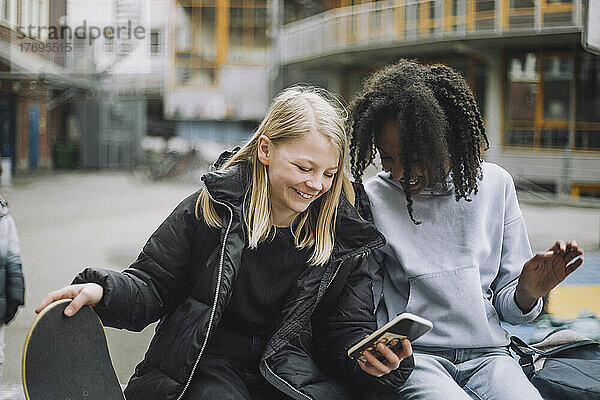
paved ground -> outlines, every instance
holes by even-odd
[[[21,399],[20,382],[21,353],[25,336],[34,317],[34,309],[47,292],[68,283],[84,265],[122,269],[134,260],[145,240],[181,199],[196,189],[195,184],[140,182],[127,173],[113,172],[76,172],[24,178],[13,182],[13,187],[1,190],[8,199],[19,230],[26,283],[26,307],[20,310],[15,321],[7,329],[6,358],[0,391],[0,399]],[[542,250],[558,238],[576,238],[587,252],[599,251],[600,237],[600,208],[554,207],[522,204],[534,250]],[[110,348],[119,379],[125,383],[146,349],[154,328],[150,326],[139,334],[107,328]],[[592,257],[590,262],[600,265],[600,257]],[[599,273],[592,273],[589,279],[598,279]]]
[[[121,269],[133,261],[147,238],[178,203],[189,194],[196,190],[196,185],[177,183],[150,183],[137,180],[127,173],[71,173],[34,177],[14,181],[11,188],[2,191],[8,200],[19,231],[26,286],[26,307],[19,310],[16,318],[6,330],[6,359],[1,382],[19,383],[21,379],[20,372],[21,354],[25,337],[34,316],[34,309],[47,292],[69,283],[75,274],[85,266],[94,266]],[[141,333],[133,333],[109,328],[107,334],[119,380],[126,382],[145,352],[154,328],[150,325]],[[0,389],[0,399],[10,399],[9,391]]]

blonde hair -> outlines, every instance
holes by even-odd
[[[345,117],[341,112],[344,106],[325,90],[306,86],[295,86],[285,90],[275,98],[265,117],[250,140],[230,159],[220,169],[226,169],[243,162],[249,163],[251,171],[251,184],[247,186],[243,209],[243,216],[247,229],[249,248],[254,249],[276,229],[272,222],[269,195],[267,167],[258,160],[258,142],[261,135],[268,137],[274,146],[289,140],[300,138],[309,133],[316,132],[325,136],[339,151],[338,171],[334,176],[331,188],[303,212],[298,214],[292,223],[294,240],[297,248],[315,247],[308,262],[312,265],[323,265],[327,263],[333,250],[336,218],[341,192],[353,203],[354,193],[350,182],[344,171],[347,148],[347,139],[345,129]],[[223,222],[217,213],[206,189],[201,194],[198,202],[207,225],[220,228]],[[333,104],[336,100],[340,107]]]

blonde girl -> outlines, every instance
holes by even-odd
[[[277,96],[253,137],[238,151],[221,155],[213,171],[201,177],[205,187],[184,200],[150,238],[136,261],[123,272],[89,268],[80,273],[71,285],[48,294],[36,311],[61,298],[74,298],[64,313],[71,317],[83,304],[92,304],[105,325],[138,331],[154,321],[160,320],[150,347],[125,389],[127,399],[346,399],[356,396],[356,392],[341,385],[335,374],[371,391],[399,386],[412,369],[411,345],[407,340],[396,354],[381,344],[382,363],[370,353],[363,354],[367,362],[355,362],[346,356],[347,349],[376,328],[370,284],[364,262],[365,254],[384,243],[383,237],[371,224],[362,220],[347,199],[353,199],[352,189],[343,170],[347,145],[343,118],[325,91],[304,87],[292,87]]]

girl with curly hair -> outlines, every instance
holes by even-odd
[[[483,122],[474,97],[463,78],[451,68],[443,65],[428,66],[404,60],[371,75],[351,107],[351,168],[355,181],[359,209],[364,217],[372,220],[387,239],[387,245],[372,254],[378,280],[374,290],[379,325],[405,311],[431,319],[434,329],[414,343],[416,368],[399,390],[403,399],[542,399],[508,351],[509,337],[500,324],[501,319],[515,325],[532,321],[542,310],[542,297],[583,263],[582,252],[575,241],[558,241],[544,252],[532,255],[524,221],[519,206],[512,178],[503,168],[482,160],[482,152],[488,145]],[[384,169],[362,186],[363,172],[374,160],[377,151]]]

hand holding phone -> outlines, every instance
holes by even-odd
[[[434,325],[428,320],[410,313],[404,313],[399,315],[382,327],[358,343],[348,350],[348,356],[354,359],[360,359],[365,360],[365,356],[363,353],[367,350],[373,354],[378,360],[387,359],[377,348],[381,348],[380,344],[391,348],[392,352],[397,352],[402,349],[397,347],[401,345],[403,339],[407,339],[412,342],[431,330]]]
[[[402,341],[395,347],[396,351],[381,342],[374,346],[372,350],[365,350],[357,360],[357,362],[362,370],[376,377],[382,376],[398,368],[404,359],[412,355],[412,348],[409,339],[402,339]]]
[[[368,360],[365,359],[364,352],[367,351],[371,352],[376,358],[382,362],[386,360],[386,356],[379,351],[380,346],[377,345],[382,344],[386,347],[390,349],[393,353],[397,353],[401,352],[403,347],[402,342],[403,339],[407,339],[406,335],[397,335],[392,333],[386,332],[380,337],[374,341],[372,345],[364,349],[361,354],[356,357],[358,359],[365,362]]]

